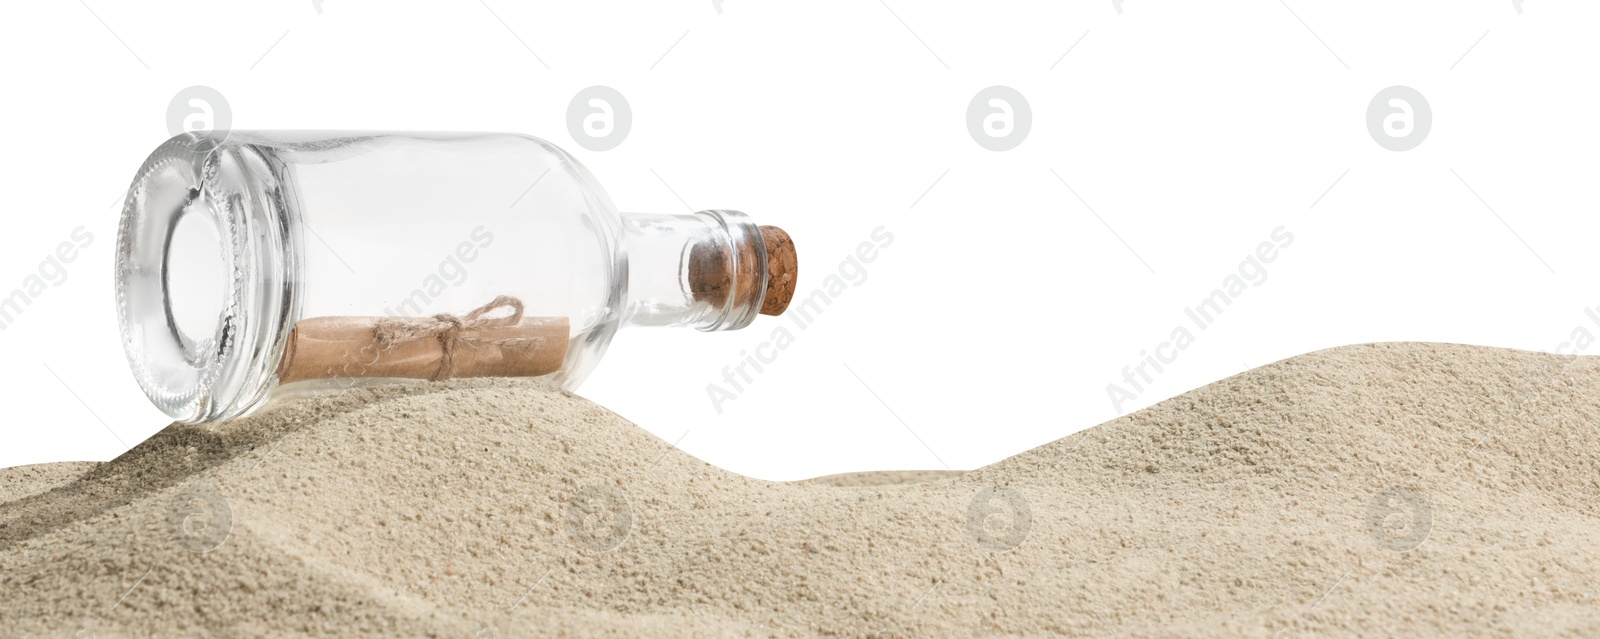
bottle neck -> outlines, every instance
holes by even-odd
[[[761,310],[768,285],[767,253],[760,228],[738,211],[713,210],[687,214],[650,214],[622,213],[628,288],[625,324],[632,326],[659,326],[692,327],[702,331],[731,330],[746,327]]]

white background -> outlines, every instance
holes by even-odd
[[[623,211],[736,208],[794,235],[802,257],[800,296],[808,295],[881,225],[894,242],[719,415],[706,390],[789,319],[764,317],[745,331],[712,334],[666,329],[624,331],[582,393],[712,464],[761,478],[788,479],[862,469],[978,467],[1233,374],[1309,350],[1378,340],[1444,341],[1554,351],[1578,328],[1600,334],[1583,309],[1598,304],[1595,185],[1599,139],[1594,3],[1548,1],[1186,3],[1152,0],[948,4],[898,1],[576,3],[307,1],[246,3],[85,1],[16,4],[0,26],[6,140],[0,160],[7,228],[0,236],[0,295],[10,294],[80,225],[94,240],[67,272],[0,332],[0,384],[6,398],[0,465],[112,458],[166,425],[129,376],[116,333],[110,278],[120,194],[147,153],[167,137],[166,106],[182,88],[205,84],[227,97],[235,129],[481,130],[532,133],[569,149],[593,171]],[[632,133],[612,151],[585,151],[566,132],[567,102],[592,84],[618,89],[633,109]],[[1414,150],[1381,148],[1366,128],[1367,103],[1393,84],[1416,88],[1432,107],[1432,129]],[[981,148],[967,129],[967,103],[992,84],[1016,88],[1032,107],[1032,128],[1014,150]],[[1201,332],[1184,316],[1281,225],[1296,238],[1217,322]],[[1135,400],[1115,410],[1106,388],[1183,324],[1196,338]]]

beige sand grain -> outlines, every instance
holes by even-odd
[[[1600,630],[1600,362],[1454,344],[1356,345],[1317,352],[1252,370],[984,468],[961,474],[893,474],[775,483],[741,477],[701,463],[596,405],[528,381],[467,381],[356,390],[339,397],[280,406],[233,424],[170,427],[112,463],[56,471],[34,467],[0,472],[0,628],[5,636],[447,636],[700,637],[1407,636],[1594,637]]]

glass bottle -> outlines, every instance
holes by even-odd
[[[542,140],[519,134],[218,131],[180,134],[158,147],[139,169],[124,201],[116,254],[116,303],[124,348],[134,376],[153,403],[178,421],[199,422],[241,416],[261,406],[281,387],[311,392],[400,379],[550,375],[565,388],[575,388],[593,370],[619,326],[687,326],[706,331],[743,328],[759,314],[779,315],[792,297],[797,266],[792,242],[779,228],[757,226],[741,212],[720,210],[685,214],[619,214],[590,173],[566,152]]]

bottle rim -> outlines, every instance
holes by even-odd
[[[727,271],[730,291],[750,291],[746,295],[732,294],[724,296],[722,311],[712,322],[696,328],[706,332],[741,329],[750,325],[758,315],[763,303],[768,279],[767,257],[764,240],[758,225],[741,211],[719,209],[700,211],[694,215],[707,218],[719,229],[726,245],[724,251],[730,263]],[[752,278],[747,283],[743,278]]]

